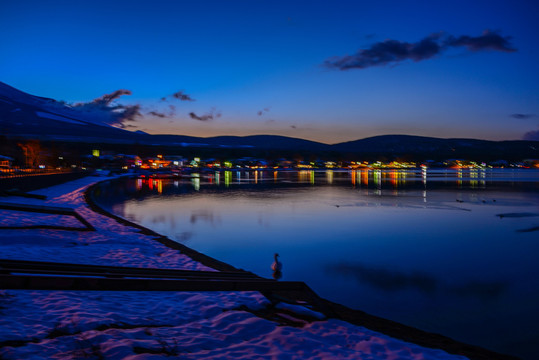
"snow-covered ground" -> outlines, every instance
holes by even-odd
[[[162,358],[209,359],[467,359],[462,357],[408,343],[336,319],[325,319],[302,306],[283,304],[273,305],[259,292],[153,292],[0,290],[0,359],[158,359]],[[7,202],[72,207],[98,230],[93,232],[41,229],[16,230],[0,229],[0,258],[10,259],[199,270],[212,270],[177,251],[166,247],[138,230],[118,223],[112,219],[94,212],[84,202],[83,193],[87,186],[103,178],[87,177],[80,180],[33,192],[47,196],[46,201],[17,197],[0,198],[1,202]],[[49,215],[2,210],[0,214],[0,227],[42,225],[77,226],[75,218],[67,216]],[[262,316],[269,311],[276,313],[277,317]]]
[[[194,270],[212,270],[186,256],[155,241],[150,236],[141,234],[140,230],[122,225],[110,218],[92,211],[84,201],[84,192],[90,184],[104,179],[99,177],[87,177],[64,184],[39,190],[32,193],[48,196],[46,200],[18,197],[1,197],[0,201],[25,204],[65,207],[73,208],[98,230],[88,232],[42,229],[20,230],[0,229],[0,258],[7,259],[30,260],[89,264],[163,268],[172,268]],[[0,227],[47,225],[85,227],[72,216],[53,215],[5,210],[0,210]]]

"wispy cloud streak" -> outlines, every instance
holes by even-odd
[[[517,119],[527,119],[535,117],[535,114],[528,114],[514,113],[516,114],[511,114],[510,116]]]
[[[141,116],[140,105],[123,105],[114,102],[124,95],[131,95],[131,90],[121,89],[92,100],[94,101],[83,103],[79,103],[72,105],[73,109],[81,112],[87,120],[91,121],[98,124],[118,126],[123,128],[126,127],[126,122],[131,121],[135,121],[137,117]]]
[[[265,108],[257,112],[257,115],[260,116],[261,116],[270,111],[270,108]]]
[[[184,93],[183,90],[181,91],[179,91],[171,95],[172,97],[181,101],[196,101],[189,95]]]
[[[438,33],[432,34],[415,43],[403,42],[391,39],[372,44],[369,48],[361,49],[356,53],[352,55],[339,56],[328,59],[323,63],[327,67],[340,70],[363,69],[375,66],[382,66],[399,63],[406,60],[411,60],[415,62],[426,60],[438,55],[451,48],[455,48],[462,47],[474,52],[487,50],[507,52],[513,52],[517,51],[510,43],[511,37],[505,37],[496,32],[490,30],[486,30],[479,36],[474,37],[465,35],[457,37],[443,33]]]
[[[214,118],[218,118],[221,117],[221,113],[220,112],[216,112],[214,108],[212,108],[210,112],[200,116],[194,113],[195,112],[190,112],[189,115],[191,119],[199,121],[204,121],[202,122],[213,120]]]

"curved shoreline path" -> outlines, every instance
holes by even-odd
[[[357,359],[366,356],[375,359],[465,359],[465,357],[446,353],[461,354],[470,359],[508,359],[512,358],[356,311],[320,298],[307,288],[302,291],[263,292],[253,291],[213,291],[209,292],[175,291],[0,290],[0,355],[1,359],[40,358],[76,358],[93,356],[110,359],[140,359],[176,356],[183,358],[212,358],[223,357],[253,359],[278,357],[297,358]],[[15,197],[2,198],[2,202],[71,207],[95,227],[97,231],[85,232],[56,229],[0,229],[0,259],[126,267],[191,270],[198,271],[239,271],[233,267],[188,248],[150,230],[107,213],[91,200],[91,186],[104,178],[89,177],[34,192],[46,196],[45,200]],[[71,220],[63,216],[48,214],[25,214],[11,210],[0,210],[0,226],[69,225]]]

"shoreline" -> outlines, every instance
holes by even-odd
[[[391,337],[425,347],[443,350],[451,354],[465,356],[472,360],[494,360],[498,359],[502,360],[519,359],[514,356],[502,354],[477,346],[464,343],[442,335],[428,332],[393,321],[368,314],[360,310],[355,310],[320,297],[306,285],[306,290],[299,292],[282,292],[278,294],[262,294],[273,302],[283,299],[287,300],[298,301],[306,300],[314,306],[320,312],[324,313],[327,317],[344,321],[354,325],[362,326],[370,330],[376,331]],[[157,241],[165,246],[179,251],[195,261],[219,271],[242,271],[253,274],[242,269],[238,269],[231,265],[218,260],[192,249],[150,229],[115,215],[101,208],[94,199],[93,192],[98,184],[113,179],[104,179],[89,186],[84,192],[84,200],[91,210],[113,219],[123,225],[138,229],[141,233],[153,237]]]

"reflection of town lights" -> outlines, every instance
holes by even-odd
[[[361,181],[363,185],[368,186],[369,180],[369,170],[362,170],[361,173]]]
[[[199,174],[193,174],[193,177],[191,179],[192,184],[196,192],[200,190],[200,179]],[[195,176],[196,175],[198,176]]]
[[[378,169],[373,172],[373,179],[375,184],[379,189],[381,186],[381,177],[382,173],[381,170]]]
[[[310,174],[311,172],[306,170],[302,170],[298,172],[298,181],[303,182],[311,181],[310,180]]]
[[[225,171],[225,185],[227,188],[230,184],[232,177],[232,172],[230,171]]]
[[[389,174],[391,179],[391,183],[394,188],[398,186],[398,174],[397,170],[391,170]]]
[[[333,182],[333,177],[334,175],[333,170],[326,170],[326,180],[328,184],[332,184]]]

